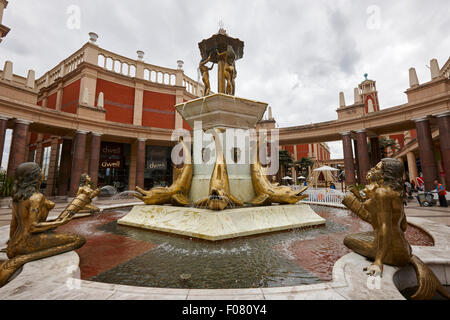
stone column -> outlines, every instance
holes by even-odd
[[[95,186],[97,186],[98,180],[99,163],[100,159],[101,134],[96,133],[92,133],[91,137],[90,154],[89,166],[88,173],[91,178],[91,179]]]
[[[8,118],[4,117],[0,117],[0,167],[1,167],[3,155],[4,145],[7,127],[7,124]]]
[[[342,133],[343,151],[344,155],[345,177],[345,181],[347,186],[353,185],[356,184],[355,171],[354,159],[353,155],[352,144],[351,133],[349,132],[345,132],[347,133]]]
[[[439,133],[440,145],[442,162],[444,167],[445,175],[445,183],[447,188],[450,188],[450,112],[447,112],[436,116],[438,121]]]
[[[381,154],[379,142],[379,138],[377,137],[372,137],[371,139],[370,137],[371,153],[371,166],[373,167],[381,161]]]
[[[38,134],[36,142],[36,153],[35,162],[41,167],[42,167],[43,157],[43,147],[42,142],[43,136],[42,134]]]
[[[136,182],[136,165],[137,145],[136,141],[130,144],[131,147],[130,150],[130,156],[129,175],[128,186],[128,190],[132,191],[135,190]]]
[[[137,141],[136,156],[136,186],[138,186],[142,188],[144,188],[144,178],[146,149],[146,139],[138,139]]]
[[[418,176],[418,171],[416,159],[415,154],[412,152],[408,152],[407,154],[407,158],[409,177],[410,181],[414,181],[416,183],[417,180],[416,179]]]
[[[69,197],[73,197],[76,195],[79,185],[80,178],[83,172],[82,173],[84,163],[86,143],[87,133],[86,131],[77,131],[74,143],[73,150],[72,162],[71,175]]]
[[[46,196],[52,196],[54,192],[56,180],[56,176],[58,163],[59,153],[59,137],[55,136],[51,136],[51,149],[48,174],[46,181],[47,181],[45,193]]]
[[[434,180],[438,178],[438,170],[436,162],[436,158],[434,148],[431,132],[429,120],[427,117],[422,118],[413,120],[416,122],[417,138],[419,147],[420,159],[424,181],[426,191],[430,191],[434,189]]]
[[[358,149],[358,147],[357,140],[353,140],[355,164],[355,171],[357,175],[356,179],[356,183],[361,183],[359,169]]]
[[[367,173],[370,169],[369,155],[368,151],[367,136],[366,130],[360,130],[356,132],[357,136],[358,154],[357,152],[358,158],[360,182],[360,183],[365,185],[367,182],[366,177]]]
[[[28,153],[27,162],[34,162],[34,158],[35,156],[36,150],[30,150]]]
[[[8,167],[7,172],[7,176],[10,177],[14,175],[16,169],[21,163],[25,162],[25,151],[29,126],[30,122],[22,120],[16,120],[15,122],[12,139],[9,157]]]
[[[61,159],[58,178],[58,195],[63,196],[67,195],[68,190],[72,164],[72,142],[71,138],[63,137],[63,141],[61,149]]]
[[[30,155],[30,147],[31,133],[32,132],[28,131],[26,142],[25,155],[25,160],[27,163],[30,156],[29,153]],[[1,158],[0,160],[0,165],[1,163]]]

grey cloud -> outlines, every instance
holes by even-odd
[[[437,58],[441,66],[449,57],[450,45],[448,0],[421,1],[417,0],[388,2],[384,1],[324,1],[274,0],[230,1],[224,6],[222,1],[177,1],[173,0],[124,2],[116,0],[50,0],[42,1],[16,0],[9,3],[4,15],[4,23],[13,28],[1,45],[0,66],[6,60],[13,60],[15,71],[25,76],[28,68],[34,68],[39,76],[82,46],[88,39],[87,32],[94,31],[99,34],[99,46],[132,58],[136,58],[136,50],[141,49],[146,52],[145,62],[174,68],[178,59],[185,60],[184,71],[189,76],[197,80],[197,69],[200,58],[197,43],[218,31],[218,20],[222,19],[229,34],[245,41],[244,58],[238,62],[237,95],[269,103],[280,126],[296,125],[337,119],[338,92],[345,91],[347,104],[353,102],[353,88],[361,81],[365,72],[376,81],[382,108],[406,102],[404,92],[408,85],[408,68],[416,66],[420,82],[428,81],[429,72],[425,67],[431,58]],[[80,5],[82,18],[81,30],[66,29],[67,5]],[[378,5],[381,10],[381,30],[370,30],[366,27],[368,5]],[[339,156],[339,143],[334,143],[332,156]],[[216,82],[212,76],[213,90]]]

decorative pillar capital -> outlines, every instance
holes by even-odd
[[[359,133],[367,133],[367,130],[365,129],[362,129],[354,131],[358,134]]]
[[[420,122],[427,121],[429,120],[429,116],[423,116],[425,117],[416,118],[411,120],[417,123]]]
[[[341,132],[340,134],[343,136],[351,135],[352,132],[350,131],[346,132]]]
[[[16,120],[15,122],[20,124],[29,125],[33,122],[30,121],[21,119],[16,119]]]
[[[82,130],[76,130],[76,133],[79,134],[88,134],[88,131]]]
[[[101,133],[91,132],[92,137],[93,136],[97,136],[101,137],[103,135]]]
[[[449,111],[445,111],[445,112],[433,115],[434,116],[437,118],[446,117],[450,116],[450,109]]]

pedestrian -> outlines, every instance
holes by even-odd
[[[446,196],[447,193],[445,188],[442,184],[437,181],[439,180],[434,180],[434,184],[436,188],[438,194],[440,206],[443,207],[448,207]]]
[[[408,197],[408,198],[412,198],[412,186],[410,182],[409,181],[405,181],[404,186],[405,184],[405,192]]]
[[[336,190],[335,184],[333,182],[330,187],[330,189]]]
[[[423,191],[424,181],[422,174],[420,174],[420,176],[416,178],[417,182],[417,184],[418,190]]]

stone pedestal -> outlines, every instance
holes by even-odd
[[[234,142],[233,128],[225,128],[226,132],[218,134],[223,146],[231,193],[235,197],[245,202],[252,200],[255,196],[253,188],[250,170],[250,152],[246,146],[245,141],[241,141],[236,144]],[[190,196],[191,201],[195,202],[208,196],[210,180],[214,167],[216,159],[216,154],[215,145],[212,141],[212,135],[203,134],[201,131],[194,134],[195,138],[193,148],[193,160],[194,164],[193,173],[193,177],[191,185]],[[242,130],[236,138],[242,140],[248,140],[249,134],[249,130]],[[235,147],[239,155],[239,159],[234,158]],[[206,157],[201,157],[203,152]]]
[[[216,151],[212,135],[202,132],[214,128],[225,128],[225,132],[219,134],[222,144],[226,162],[231,194],[245,202],[252,200],[255,196],[250,172],[249,129],[256,129],[256,123],[262,119],[267,107],[266,103],[240,98],[224,94],[214,94],[174,106],[186,122],[194,129],[193,158],[194,166],[190,194],[190,200],[195,202],[208,196],[210,179],[214,168]],[[201,121],[201,131],[195,125],[194,121]],[[237,160],[234,156],[236,147],[239,155]],[[207,154],[203,158],[202,153],[206,148]],[[232,131],[238,129],[240,131]]]
[[[266,110],[268,104],[224,94],[215,94],[200,98],[181,104],[174,106],[191,128],[194,128],[194,121],[202,121],[202,127],[204,131],[211,128],[223,127],[245,129],[255,128],[257,122],[261,120]]]
[[[302,204],[294,205],[275,205],[255,208],[251,207],[215,211],[203,209],[183,207],[147,205],[136,206],[124,217],[118,220],[118,224],[171,233],[213,241],[221,240],[264,233],[297,228],[323,225],[326,221],[312,210],[309,205]]]

